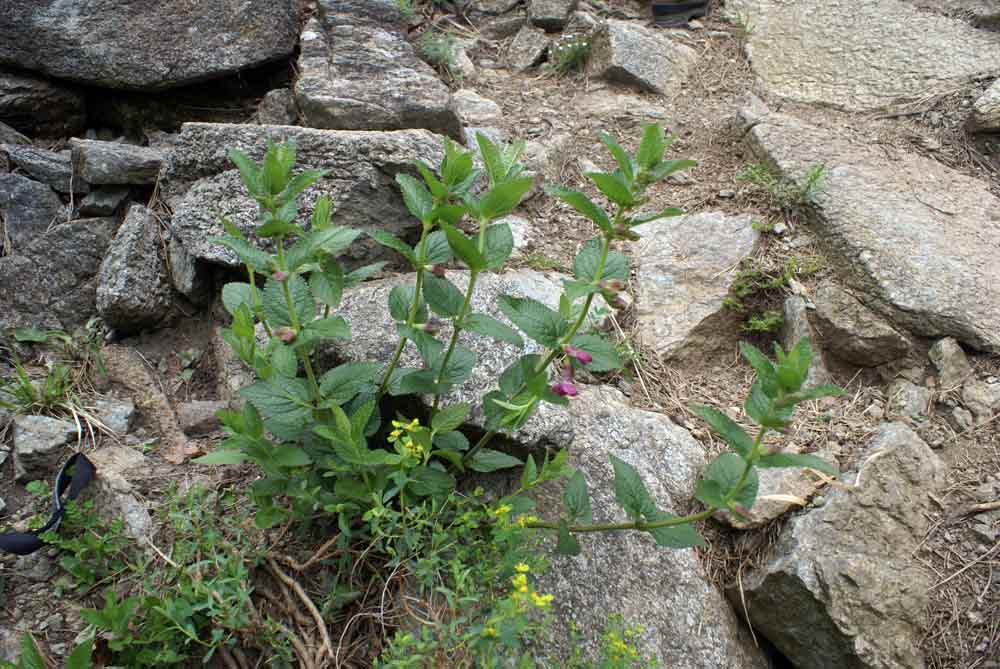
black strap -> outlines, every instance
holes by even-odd
[[[83,490],[93,479],[96,471],[92,462],[81,453],[75,453],[63,465],[57,475],[54,488],[52,512],[49,519],[44,526],[30,533],[12,532],[0,534],[0,551],[21,555],[33,553],[46,544],[38,537],[48,531],[58,529],[65,513],[63,494],[66,493],[66,501],[75,500]]]

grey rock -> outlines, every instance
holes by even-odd
[[[336,352],[342,359],[355,361],[370,360],[388,362],[396,345],[397,337],[394,323],[386,307],[389,293],[395,285],[415,282],[412,274],[367,283],[345,292],[340,313],[352,326],[352,340],[337,345]],[[459,338],[459,343],[475,353],[478,361],[471,377],[446,398],[448,402],[469,402],[473,406],[468,423],[477,426],[485,425],[482,403],[483,395],[496,388],[499,375],[522,354],[540,352],[540,346],[528,339],[523,349],[464,331]],[[502,294],[532,298],[557,309],[563,276],[543,274],[532,270],[517,270],[500,274],[484,274],[479,277],[472,301],[472,311],[487,314],[511,326],[510,321],[499,311],[498,301]],[[531,448],[549,445],[560,447],[569,445],[575,432],[571,418],[563,408],[543,403],[536,414],[513,438]],[[421,366],[419,354],[412,343],[407,343],[399,366],[414,368]],[[449,271],[446,277],[462,291],[467,287],[468,273],[463,271]],[[447,323],[438,335],[438,340],[447,341],[452,333]]]
[[[298,113],[294,93],[287,87],[270,91],[265,95],[257,109],[257,121],[263,125],[296,125],[298,117]]]
[[[86,322],[95,312],[96,275],[117,224],[114,219],[97,218],[79,220],[54,226],[51,230],[32,239],[27,245],[15,248],[15,255],[0,258],[0,329],[32,325],[37,327],[71,329]]]
[[[876,312],[888,318],[894,325],[928,337],[953,336],[976,348],[1000,352],[1000,280],[1000,266],[994,261],[1000,251],[1000,199],[991,194],[988,185],[915,154],[899,153],[891,159],[871,144],[871,138],[846,128],[824,129],[774,111],[751,129],[749,136],[753,150],[791,179],[800,181],[811,167],[821,162],[826,168],[813,204],[816,236],[825,254],[844,268],[844,285]]]
[[[663,95],[676,92],[687,77],[697,57],[696,52],[691,47],[672,41],[659,31],[626,21],[609,20],[594,33],[587,65],[588,74],[595,76],[635,86],[641,89]]]
[[[16,254],[42,234],[54,223],[66,219],[66,208],[56,194],[49,186],[19,175],[11,174],[0,174],[0,214],[3,218],[6,235],[12,247],[9,251]]]
[[[69,452],[69,446],[77,441],[78,433],[76,425],[70,422],[45,416],[21,415],[14,418],[13,425],[13,457],[16,479],[21,482],[42,478],[47,478],[56,472]]]
[[[98,419],[109,429],[119,435],[123,435],[129,432],[135,413],[136,406],[131,400],[125,401],[110,399],[98,399],[92,405]]]
[[[90,216],[112,216],[130,195],[130,188],[126,186],[103,186],[94,189],[84,197],[80,204],[80,214]]]
[[[912,419],[917,420],[926,419],[933,394],[927,387],[917,385],[903,378],[894,380],[889,386],[887,392],[887,418],[894,419]]]
[[[713,355],[717,350],[731,345],[736,319],[723,305],[732,281],[731,269],[752,252],[759,235],[754,229],[750,215],[729,216],[718,211],[660,220],[639,226],[634,230],[643,238],[632,244],[632,257],[636,267],[638,332],[644,343],[662,356]]]
[[[977,27],[996,29],[1000,24],[1000,7],[992,0],[907,0],[916,6],[926,10],[934,11],[946,16],[950,16],[967,20]]]
[[[945,481],[945,465],[913,431],[899,422],[882,425],[859,468],[854,490],[832,490],[824,506],[792,519],[780,535],[772,560],[743,578],[743,592],[751,623],[796,666],[837,669],[844,667],[888,669],[924,667],[919,649],[931,577],[912,556],[924,536],[932,508],[930,497]]]
[[[94,483],[84,494],[94,500],[94,507],[102,518],[108,521],[121,520],[126,535],[139,542],[150,539],[153,533],[153,521],[148,510],[136,493],[129,479],[148,473],[150,464],[140,452],[127,446],[115,445],[106,445],[88,455],[97,470],[97,476]]]
[[[0,121],[0,144],[31,144],[31,140],[12,127]]]
[[[239,395],[240,390],[254,382],[256,377],[253,371],[245,365],[229,344],[222,338],[221,327],[216,327],[213,333],[209,348],[216,371],[216,386],[217,396],[230,407],[236,409],[242,407],[243,400]]]
[[[974,102],[968,122],[969,129],[976,132],[1000,132],[1000,79],[998,79]]]
[[[200,271],[197,260],[189,253],[177,235],[172,235],[168,247],[169,266],[173,285],[176,290],[195,304],[202,304],[206,302],[209,296],[209,282],[205,272]]]
[[[5,661],[16,665],[20,657],[20,648],[21,632],[13,627],[0,628],[0,661]]]
[[[26,0],[0,6],[0,63],[38,72],[54,77],[110,88],[157,90],[219,77],[291,55],[295,47],[298,24],[298,3],[291,0],[221,0],[207,4],[139,3],[122,0],[100,0],[82,5],[54,0]]]
[[[976,424],[973,414],[968,410],[959,406],[954,406],[951,411],[950,418],[957,432],[961,433],[971,430]]]
[[[29,174],[36,180],[46,184],[61,193],[85,193],[89,191],[89,185],[78,176],[74,178],[70,155],[69,151],[56,152],[37,148],[27,145],[19,145],[11,144],[0,146],[0,150],[7,155],[11,162]]]
[[[958,342],[953,338],[949,337],[937,341],[928,352],[928,356],[939,372],[939,387],[945,391],[959,388],[973,373],[967,357]]]
[[[480,158],[479,153],[477,135],[482,134],[495,144],[506,142],[508,137],[507,133],[503,130],[499,128],[490,126],[491,127],[469,127],[463,128],[463,142],[466,147],[474,152],[478,160]]]
[[[28,581],[32,583],[44,583],[50,580],[55,573],[55,562],[50,555],[37,553],[33,555],[19,556],[14,563],[14,570]]]
[[[1000,67],[1000,35],[979,31],[960,21],[922,11],[900,0],[854,3],[848,12],[841,3],[824,0],[805,0],[793,3],[782,0],[734,0],[725,7],[755,29],[749,32],[746,49],[756,74],[763,80],[765,90],[773,97],[808,104],[817,104],[858,111],[872,110],[938,93],[981,75],[994,74]]]
[[[120,142],[71,139],[73,163],[81,177],[91,184],[151,184],[155,182],[164,160],[162,152],[152,148],[137,146]]]
[[[396,0],[318,0],[318,16],[307,23],[301,37],[295,95],[304,123],[310,127],[355,130],[388,130],[412,128],[424,128],[456,138],[460,136],[460,125],[451,104],[448,88],[419,57],[403,34],[403,19]]]
[[[65,136],[77,132],[83,128],[85,121],[84,96],[75,90],[34,76],[0,70],[0,120],[13,128],[30,136]],[[0,17],[0,35],[3,30]]]
[[[571,36],[579,36],[583,35],[588,36],[595,32],[600,25],[600,21],[591,14],[584,11],[575,11],[571,13],[563,31],[564,35]]]
[[[473,12],[478,12],[487,15],[499,15],[504,14],[512,10],[519,4],[521,0],[472,0],[469,9]]]
[[[103,319],[112,327],[125,332],[136,332],[141,329],[160,325],[171,317],[174,304],[170,280],[165,262],[159,224],[152,212],[142,205],[133,204],[110,246],[99,272],[96,305]]]
[[[496,102],[482,96],[470,89],[462,89],[454,93],[453,97],[456,111],[462,123],[468,126],[488,126],[497,121],[503,115],[500,107]]]
[[[851,294],[828,282],[821,285],[814,296],[817,326],[822,335],[824,347],[834,355],[848,362],[865,367],[874,367],[903,357],[910,351],[907,339],[879,316],[866,307]]]
[[[0,515],[1,515],[5,512],[6,508],[6,502],[2,499],[4,498],[0,498]]]
[[[329,174],[304,192],[301,211],[309,213],[320,195],[329,195],[333,200],[335,224],[359,228],[377,227],[409,239],[418,231],[420,225],[407,211],[394,179],[397,173],[410,170],[414,158],[437,166],[443,154],[442,138],[424,130],[381,132],[334,131],[282,126],[204,124],[184,124],[161,178],[163,192],[174,213],[171,220],[172,231],[193,261],[237,266],[237,257],[229,249],[210,243],[209,238],[222,235],[220,217],[226,217],[248,234],[257,227],[258,206],[246,193],[237,171],[227,158],[228,148],[239,149],[257,161],[261,160],[269,138],[277,142],[294,139],[297,145],[297,169],[328,169]],[[357,261],[386,256],[386,252],[369,240],[360,238],[348,252],[348,258]]]
[[[219,429],[221,424],[216,415],[218,411],[228,408],[228,403],[223,401],[194,400],[178,404],[175,409],[179,425],[182,431],[189,436],[206,435]]]
[[[527,21],[525,15],[515,15],[505,16],[488,19],[479,26],[480,31],[485,38],[493,40],[503,40],[516,35],[526,25]],[[480,65],[486,67],[481,60]]]
[[[784,321],[781,334],[783,347],[787,351],[792,349],[803,338],[808,339],[813,352],[813,356],[804,386],[807,390],[823,384],[830,383],[832,379],[826,366],[823,356],[823,348],[817,345],[817,340],[809,319],[805,300],[801,296],[793,295],[786,298],[784,305]]]
[[[548,31],[555,31],[562,30],[567,22],[569,16],[576,8],[579,0],[528,0],[528,17],[531,23]]]
[[[524,72],[540,62],[544,57],[549,47],[551,41],[542,29],[524,25],[517,32],[510,44],[506,56],[506,62],[509,68],[517,72]]]
[[[592,661],[600,657],[601,634],[610,614],[618,613],[645,629],[637,644],[665,667],[681,669],[767,667],[767,662],[742,629],[737,618],[720,593],[709,584],[694,549],[675,550],[658,547],[648,534],[636,532],[617,532],[599,536],[579,535],[583,553],[573,558],[554,554],[554,537],[545,540],[550,568],[537,582],[538,591],[554,594],[553,606],[557,618],[565,623],[556,627],[544,666],[566,666],[568,658],[577,650]],[[659,509],[678,514],[693,492],[694,482],[707,460],[702,447],[684,429],[672,423],[665,415],[630,408],[621,392],[607,388],[588,388],[570,403],[569,412],[578,429],[570,448],[570,464],[582,472],[587,481],[596,522],[618,522],[627,519],[614,498],[614,478],[609,454],[622,459],[637,469]],[[562,510],[562,484],[543,488],[537,495],[537,516],[555,518]],[[574,642],[568,634],[570,620],[583,638]]]
[[[977,424],[981,424],[991,419],[996,411],[1000,408],[1000,382],[988,383],[974,379],[968,379],[962,387],[962,401],[975,416]]]

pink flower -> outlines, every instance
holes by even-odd
[[[296,336],[296,332],[292,328],[288,327],[282,327],[275,331],[275,335],[284,343],[290,343],[295,340]]]
[[[563,380],[551,386],[551,390],[557,395],[569,397],[574,397],[578,395],[578,389],[572,382]]]
[[[288,272],[278,270],[272,273],[272,278],[277,281],[283,281],[287,279],[289,275]]]
[[[591,355],[585,351],[576,348],[571,346],[564,346],[564,351],[567,356],[571,358],[574,358],[584,365],[591,363],[593,359]]]

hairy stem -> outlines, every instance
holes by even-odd
[[[305,370],[310,386],[314,401],[318,404],[322,397],[319,385],[315,375],[310,357],[304,348],[300,347],[297,352]],[[299,321],[290,289],[288,285],[288,277],[280,281],[291,325],[297,334],[301,331],[302,325]],[[283,240],[280,236],[277,241],[277,252],[280,270],[285,273],[285,260],[283,244]]]
[[[470,271],[469,283],[464,297],[464,301],[458,315],[453,321],[453,330],[445,353],[442,360],[441,367],[436,380],[436,386],[442,382],[446,369],[458,340],[460,332],[462,331],[461,325],[462,321],[468,314],[474,289],[478,276],[478,272],[474,271]],[[441,398],[441,394],[435,394],[431,415],[432,417],[438,410]]]

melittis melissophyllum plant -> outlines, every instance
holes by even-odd
[[[446,139],[443,159],[436,168],[415,160],[415,175],[400,173],[396,178],[408,210],[422,225],[414,246],[383,230],[364,231],[376,242],[395,251],[413,267],[413,281],[393,287],[387,304],[399,339],[390,361],[355,361],[322,371],[317,354],[324,342],[350,338],[350,327],[337,312],[344,291],[380,270],[381,263],[347,272],[337,258],[362,232],[332,224],[330,199],[321,196],[314,207],[308,230],[299,225],[298,196],[324,176],[322,171],[305,171],[293,177],[295,146],[269,144],[261,165],[236,150],[230,153],[247,189],[259,205],[258,237],[271,241],[270,252],[254,246],[237,227],[225,222],[225,236],[214,240],[235,252],[247,267],[247,281],[226,284],[221,299],[234,320],[223,336],[258,379],[240,392],[247,401],[241,411],[220,414],[230,436],[221,449],[198,460],[203,463],[256,462],[264,476],[252,485],[258,526],[334,513],[345,543],[390,504],[401,509],[427,498],[442,500],[456,488],[455,474],[523,467],[517,491],[497,501],[497,521],[559,531],[559,550],[573,554],[580,549],[573,533],[631,529],[650,532],[661,546],[694,546],[702,540],[689,525],[721,509],[744,515],[756,498],[758,467],[804,466],[833,471],[815,456],[769,452],[763,436],[787,427],[796,403],[839,392],[830,385],[802,392],[811,354],[806,340],[786,354],[777,348],[777,366],[751,346],[742,348],[758,375],[745,411],[760,426],[754,439],[722,413],[707,407],[694,408],[734,449],[712,461],[696,491],[706,510],[678,518],[657,509],[635,469],[613,457],[616,497],[631,519],[621,523],[594,523],[585,478],[568,466],[566,451],[523,460],[488,447],[498,435],[519,430],[543,402],[565,406],[578,392],[574,375],[581,369],[600,374],[622,366],[614,344],[585,326],[596,298],[618,308],[629,274],[627,257],[613,248],[616,242],[637,239],[636,226],[682,213],[676,207],[646,212],[648,187],[695,163],[663,158],[671,141],[657,125],[649,125],[634,156],[605,133],[600,137],[618,164],[614,172],[586,174],[610,205],[603,207],[578,190],[556,186],[547,190],[595,224],[598,234],[582,246],[555,310],[533,299],[503,295],[498,307],[518,329],[471,308],[478,277],[503,267],[513,249],[513,232],[498,220],[516,208],[534,184],[519,162],[524,143],[499,147],[480,134],[477,139],[482,168],[477,168],[472,154]],[[463,331],[521,347],[525,335],[543,350],[519,357],[500,375],[498,387],[482,399],[487,431],[472,445],[462,430],[472,405],[448,400],[451,391],[468,379],[477,362],[475,353],[459,341]],[[527,492],[542,483],[566,476],[565,518],[548,522],[529,515],[534,506]],[[428,416],[382,416],[387,397],[405,395],[430,397]],[[408,342],[420,353],[420,368],[399,366]],[[448,279],[449,268],[459,265],[469,272],[464,291]],[[438,338],[444,320],[452,330],[446,341]]]

